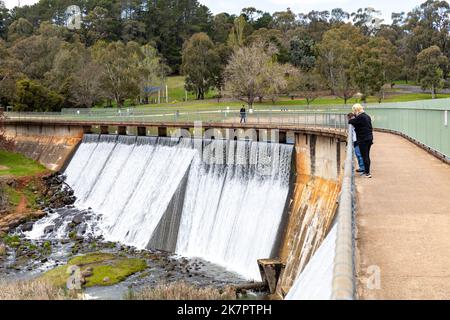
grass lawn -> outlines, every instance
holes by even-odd
[[[389,97],[381,102],[406,102],[411,101],[426,100],[430,100],[432,99],[431,94],[427,93],[410,93],[406,94],[400,94]],[[450,98],[450,94],[437,94],[436,97],[438,99]],[[379,102],[377,101],[370,101],[370,99],[369,98],[369,102]]]
[[[182,102],[185,101],[185,87],[184,89],[185,81],[185,76],[173,76],[167,78],[167,83],[169,94],[169,102],[172,103]],[[217,93],[213,90],[206,93],[205,99],[209,99],[213,98]],[[193,93],[188,93],[188,101],[196,100],[196,96]]]
[[[108,253],[97,252],[75,257],[68,261],[67,265],[57,267],[45,273],[42,277],[43,280],[47,280],[57,287],[65,287],[70,274],[68,272],[68,268],[71,266],[76,266],[80,267],[82,273],[83,272],[92,267],[92,275],[86,278],[86,287],[99,286],[107,286],[115,284],[124,280],[129,276],[137,272],[143,271],[147,266],[146,261],[142,259],[130,258],[120,256]],[[109,279],[109,281],[104,281],[105,277]]]
[[[161,104],[152,103],[147,105],[133,106],[137,109],[160,108],[192,108],[199,109],[215,107],[221,107],[240,108],[244,102],[236,101],[218,102],[214,98],[217,93],[215,89],[206,94],[205,100],[201,101],[196,100],[195,94],[188,93],[188,102],[185,101],[185,76],[169,76],[166,80],[169,92],[169,103],[165,103],[165,86],[163,89],[164,92],[161,97]],[[401,102],[431,99],[431,94],[426,93],[408,94],[392,94],[387,96],[382,102]],[[274,103],[268,100],[261,102],[263,103],[256,102],[255,107],[261,106],[264,109],[269,106],[307,106],[305,99],[298,99],[292,100],[286,96],[282,97]],[[344,100],[336,97],[320,97],[311,103],[312,106],[335,106],[344,105]],[[361,101],[358,98],[353,98],[347,101],[348,106]],[[367,100],[368,103],[377,103],[379,98],[370,96]],[[131,100],[125,100],[125,107],[130,107],[135,103]],[[395,86],[394,89],[388,89],[386,94],[393,93],[399,93]],[[450,98],[450,95],[442,94],[437,98]],[[395,81],[396,84],[407,84],[404,80]],[[106,102],[96,107],[102,108],[106,106]],[[156,101],[157,93],[150,98]],[[415,81],[409,81],[408,84],[415,85]],[[116,107],[115,102],[112,102],[113,107]]]
[[[409,80],[407,83],[406,80],[397,80],[393,82],[397,85],[418,85],[416,81],[412,80]]]
[[[6,193],[8,201],[10,206],[14,208],[18,206],[21,200],[21,193],[15,189],[9,186],[5,186],[4,189]]]
[[[137,109],[155,109],[153,110],[170,108],[177,109],[191,109],[206,110],[229,107],[232,109],[238,109],[245,103],[240,101],[225,101],[219,102],[215,99],[206,99],[208,100],[199,101],[195,100],[193,101],[154,105],[156,104],[145,105],[137,107]],[[287,97],[282,97],[274,103],[271,101],[255,102],[254,105],[255,109],[270,109],[274,107],[292,106],[307,107],[307,102],[303,99],[298,99],[292,100]],[[402,102],[422,100],[427,100],[431,99],[431,94],[423,93],[410,93],[406,94],[397,94],[388,96],[381,102]],[[344,100],[336,97],[326,97],[322,98],[318,98],[311,103],[311,107],[318,106],[327,106],[332,107],[344,105]],[[347,101],[347,105],[352,105],[361,101],[355,97]],[[378,103],[378,98],[374,97],[369,97],[367,100],[368,103]],[[436,98],[450,98],[450,94],[439,94]]]
[[[185,76],[171,76],[166,78],[166,82],[163,86],[161,93],[161,102],[160,106],[165,104],[165,86],[167,83],[169,94],[169,104],[171,105],[182,102],[185,102]],[[216,90],[211,90],[205,95],[205,99],[212,99],[217,94]],[[128,107],[133,106],[134,102],[133,100],[127,99],[124,103],[124,107]],[[188,93],[188,101],[195,101],[196,97],[193,93]],[[107,105],[107,100],[102,103],[94,107],[105,108]],[[150,97],[150,100],[154,99],[156,101],[158,98],[158,94],[156,93]],[[112,101],[112,106],[117,107],[116,102]],[[149,106],[156,106],[156,104],[154,103]]]
[[[188,93],[188,102],[185,101],[185,76],[171,76],[166,79],[169,92],[169,103],[165,103],[165,87],[163,88],[164,92],[161,97],[161,104],[157,104],[153,103],[145,105],[133,106],[134,100],[125,100],[125,107],[132,106],[137,109],[170,109],[174,108],[182,110],[187,109],[210,110],[222,107],[229,107],[232,109],[238,109],[245,103],[240,101],[232,101],[218,102],[214,98],[217,93],[214,89],[208,93],[203,101],[195,100],[195,94]],[[410,93],[402,94],[399,90],[395,88],[387,90],[387,97],[381,102],[402,102],[431,99],[431,94],[425,93]],[[254,107],[261,110],[284,106],[307,107],[307,102],[303,99],[299,99],[291,100],[290,97],[283,96],[273,103],[272,101],[266,100],[261,103],[255,102]],[[329,106],[331,107],[344,105],[344,100],[336,97],[320,97],[312,102],[310,106]],[[347,101],[347,105],[352,105],[361,101],[357,98],[353,98]],[[368,97],[367,103],[378,103],[378,97]],[[436,98],[450,98],[450,94],[439,94]],[[407,84],[404,80],[395,81],[396,84]],[[102,108],[106,106],[106,102],[96,107]],[[408,84],[415,85],[415,81],[409,81]],[[151,97],[156,101],[157,95]],[[116,107],[115,101],[112,106]]]
[[[27,158],[23,155],[11,152],[0,150],[0,176],[13,176],[17,177],[32,176],[37,174],[46,172],[47,170],[44,166],[40,164],[33,160]]]

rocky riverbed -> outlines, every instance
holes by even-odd
[[[122,282],[109,286],[105,284],[87,288],[86,293],[93,297],[100,299],[121,299],[131,289],[137,290],[141,288],[169,282],[184,281],[200,287],[207,286],[222,288],[228,285],[239,286],[247,282],[236,274],[227,271],[221,267],[199,259],[191,259],[175,256],[171,253],[151,250],[136,250],[132,247],[110,242],[104,242],[100,239],[79,237],[49,240],[45,239],[37,240],[31,240],[26,237],[26,233],[19,227],[4,238],[4,254],[0,256],[0,277],[9,280],[23,280],[34,279],[44,276],[48,271],[60,266],[65,266],[71,258],[99,252],[108,253],[118,258],[141,259],[147,263],[145,269],[133,274]]]
[[[65,184],[63,175],[53,174],[42,178],[42,183],[34,192],[36,204],[40,207],[35,209],[40,214],[17,216],[6,225],[0,241],[0,278],[11,280],[23,280],[34,279],[48,276],[51,269],[68,267],[75,257],[82,257],[97,253],[108,254],[107,265],[113,265],[115,258],[119,261],[137,261],[145,261],[145,267],[116,283],[108,283],[109,277],[105,276],[103,280],[107,280],[93,286],[86,287],[85,292],[90,296],[97,299],[122,299],[130,289],[134,290],[163,283],[182,281],[201,287],[211,286],[217,288],[222,288],[230,285],[239,287],[249,283],[238,275],[228,271],[221,267],[200,259],[190,259],[176,256],[171,253],[154,250],[137,250],[132,247],[117,243],[105,241],[96,228],[98,216],[94,215],[90,210],[81,210],[72,205],[76,200],[71,189]],[[88,272],[87,276],[92,276],[92,270],[88,268]],[[84,284],[89,283],[87,279],[83,279]]]

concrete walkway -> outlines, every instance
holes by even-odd
[[[358,176],[356,180],[358,195],[357,228],[357,256],[358,294],[360,299],[450,299],[450,167],[405,139],[395,135],[384,133],[376,133],[371,156],[373,163],[373,179],[362,178]],[[378,269],[380,277],[377,279]]]

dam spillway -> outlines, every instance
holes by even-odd
[[[149,248],[169,250],[186,257],[199,257],[223,266],[249,279],[260,279],[256,259],[272,257],[276,252],[276,247],[287,205],[290,183],[293,146],[274,143],[226,140],[207,140],[97,135],[85,135],[82,142],[65,170],[66,181],[73,189],[78,200],[76,206],[81,209],[90,209],[99,219],[94,231],[109,241],[116,241],[142,249]],[[49,224],[51,217],[38,223]],[[43,228],[39,226],[35,229],[42,232]]]

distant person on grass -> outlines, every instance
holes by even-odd
[[[371,162],[370,157],[370,151],[373,144],[373,130],[372,126],[371,117],[364,111],[363,107],[359,104],[355,104],[352,109],[355,117],[349,120],[349,124],[353,126],[355,130],[357,138],[357,143],[359,147],[363,160],[364,164],[364,172],[363,176],[368,178],[372,178],[370,171]]]
[[[246,115],[246,110],[245,106],[241,106],[243,107],[240,110],[240,114],[241,120],[240,118],[240,123],[245,123],[247,122]]]
[[[358,161],[359,170],[358,168],[356,171],[357,172],[361,174],[364,174],[365,170],[363,157],[362,157],[361,153],[357,140],[356,132],[354,127],[352,126],[354,125],[350,125],[351,135],[352,133],[352,138],[354,145],[354,149],[356,157]],[[347,114],[348,120],[355,118],[355,115],[352,113]]]

